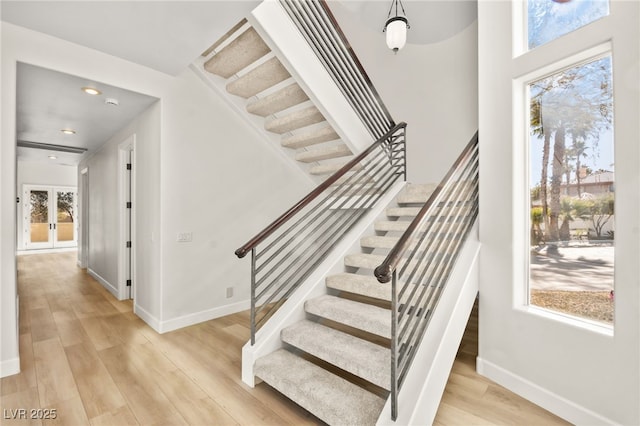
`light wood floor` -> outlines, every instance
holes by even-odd
[[[241,348],[249,336],[247,313],[240,313],[161,335],[157,334],[132,313],[132,303],[118,301],[76,265],[74,252],[67,253],[20,256],[18,260],[18,287],[20,298],[20,348],[22,373],[1,379],[1,425],[18,425],[41,424],[39,419],[9,420],[11,410],[22,409],[43,409],[56,410],[56,420],[44,423],[67,425],[183,425],[252,425],[321,424],[318,420],[264,384],[251,389],[240,380]],[[554,416],[476,374],[474,364],[477,351],[477,315],[471,319],[436,419],[438,425],[496,424],[531,425],[567,424]]]

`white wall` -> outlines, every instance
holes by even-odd
[[[66,187],[77,187],[77,167],[73,166],[57,164],[50,164],[39,162],[17,161],[17,182],[16,191],[17,195],[22,200],[17,205],[17,247],[20,250],[25,248],[24,245],[25,241],[24,237],[25,233],[23,216],[29,212],[23,212],[23,205],[25,200],[23,200],[23,185],[61,186]]]
[[[640,217],[640,124],[638,120],[640,116],[640,2],[611,1],[611,15],[551,43],[514,58],[512,46],[512,7],[520,2],[480,1],[479,6],[480,197],[480,238],[482,246],[480,265],[479,372],[575,424],[615,424],[636,425],[640,423]],[[518,79],[547,65],[611,40],[613,48],[616,190],[616,237],[615,270],[615,317],[613,334],[602,328],[541,313],[525,304],[528,246],[526,242],[529,192],[525,180],[527,171],[525,110],[528,104],[522,97],[524,90],[518,90]]]
[[[136,297],[136,311],[157,330],[167,330],[248,306],[249,260],[239,261],[232,252],[310,189],[308,182],[293,165],[284,162],[221,100],[217,98],[188,70],[174,77],[77,45],[2,22],[2,117],[0,222],[2,237],[0,242],[1,270],[1,350],[2,374],[16,373],[18,364],[15,258],[15,113],[16,63],[19,61],[79,76],[160,98],[159,128],[149,129],[160,142],[147,152],[138,148],[137,159],[147,154],[153,167],[139,177],[137,195],[148,192],[148,210],[137,209],[137,219],[142,247],[147,247],[143,261],[137,260],[138,286]],[[175,242],[176,232],[193,232],[193,243]],[[235,297],[224,299],[225,287],[235,285]],[[146,284],[140,285],[141,273],[146,274]],[[111,162],[105,158],[104,167]]]
[[[247,302],[250,296],[249,281],[249,257],[238,261],[233,252],[297,201],[310,189],[308,179],[292,164],[285,161],[235,114],[222,99],[203,89],[204,85],[190,70],[180,75],[167,98],[173,101],[163,103],[163,116],[173,118],[165,127],[162,150],[162,207],[163,323],[163,329],[169,330],[198,320],[230,312],[234,309],[248,308]],[[177,233],[192,232],[193,242],[176,242]],[[225,299],[226,287],[234,287],[234,297]]]
[[[408,122],[407,133],[408,180],[412,182],[439,182],[478,128],[477,79],[477,21],[457,35],[437,43],[419,45],[408,44],[396,54],[387,48],[381,28],[377,31],[365,25],[338,2],[329,2],[330,7],[353,49],[396,122]],[[384,24],[383,16],[380,25]]]
[[[149,267],[158,256],[160,251],[157,239],[151,236],[159,227],[159,208],[160,188],[157,184],[159,178],[160,134],[160,123],[161,109],[160,102],[156,102],[139,116],[105,142],[100,150],[81,162],[77,169],[81,172],[87,168],[89,187],[89,193],[79,195],[83,197],[88,196],[89,204],[88,216],[89,234],[88,267],[91,273],[100,277],[105,285],[117,294],[117,290],[123,283],[118,282],[118,258],[121,226],[119,213],[121,209],[118,181],[120,172],[119,155],[119,145],[132,135],[135,135],[136,145],[136,189],[136,230],[134,251],[139,265],[136,283],[138,294],[135,301],[137,307],[158,315],[160,311],[160,280],[158,270]]]

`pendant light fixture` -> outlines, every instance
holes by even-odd
[[[410,28],[403,5],[402,4],[401,0],[392,0],[388,15],[383,32],[386,32],[386,42],[388,47],[396,53],[405,46],[406,42],[407,29]],[[398,6],[400,6],[401,14],[398,13]],[[396,12],[394,16],[391,16],[392,12]]]

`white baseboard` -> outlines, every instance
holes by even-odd
[[[19,256],[24,255],[47,254],[57,253],[78,251],[78,247],[68,247],[66,248],[43,249],[39,249],[17,250],[15,254]]]
[[[154,330],[159,333],[161,333],[161,322],[154,316],[134,302],[133,310],[134,314],[138,316],[148,325]]]
[[[579,425],[616,425],[617,423],[554,393],[491,362],[478,357],[476,360],[476,369],[479,374],[488,378],[541,407],[566,420],[571,423]]]
[[[250,300],[239,302],[186,315],[176,318],[160,322],[158,332],[163,333],[168,332],[185,327],[231,314],[246,310],[250,308]]]
[[[17,357],[9,360],[0,361],[0,378],[9,376],[14,375],[20,373],[20,359],[21,358]]]
[[[95,279],[104,287],[117,299],[119,298],[118,289],[90,268],[87,268],[87,273]]]

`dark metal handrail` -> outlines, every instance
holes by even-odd
[[[376,204],[399,179],[406,178],[406,158],[405,123],[400,123],[345,165],[234,253],[241,258],[251,251],[251,303],[250,310],[251,344],[255,343],[256,331],[273,315],[319,266],[344,237]]]
[[[446,184],[460,165],[478,143],[478,131],[473,137],[448,171],[407,229],[393,248],[388,254],[383,263],[374,270],[374,273],[380,283],[387,283],[391,280],[393,273],[396,269],[398,264],[410,245],[410,241],[416,230],[433,205]]]
[[[407,123],[403,122],[396,125],[384,135],[357,156],[347,163],[308,194],[245,244],[234,252],[238,258],[243,258],[254,248],[269,237],[285,223],[307,206],[327,189],[342,177],[378,147],[394,135],[398,130],[406,128]]]
[[[350,45],[327,4],[324,0],[279,0],[281,4],[310,46],[329,74],[375,140],[381,137],[391,127],[395,125],[394,121]]]
[[[445,287],[468,234],[476,220],[478,212],[478,189],[479,161],[478,132],[470,141],[386,258],[373,272],[381,283],[391,281],[391,381],[390,385],[391,417],[396,421],[398,412],[398,396]]]

